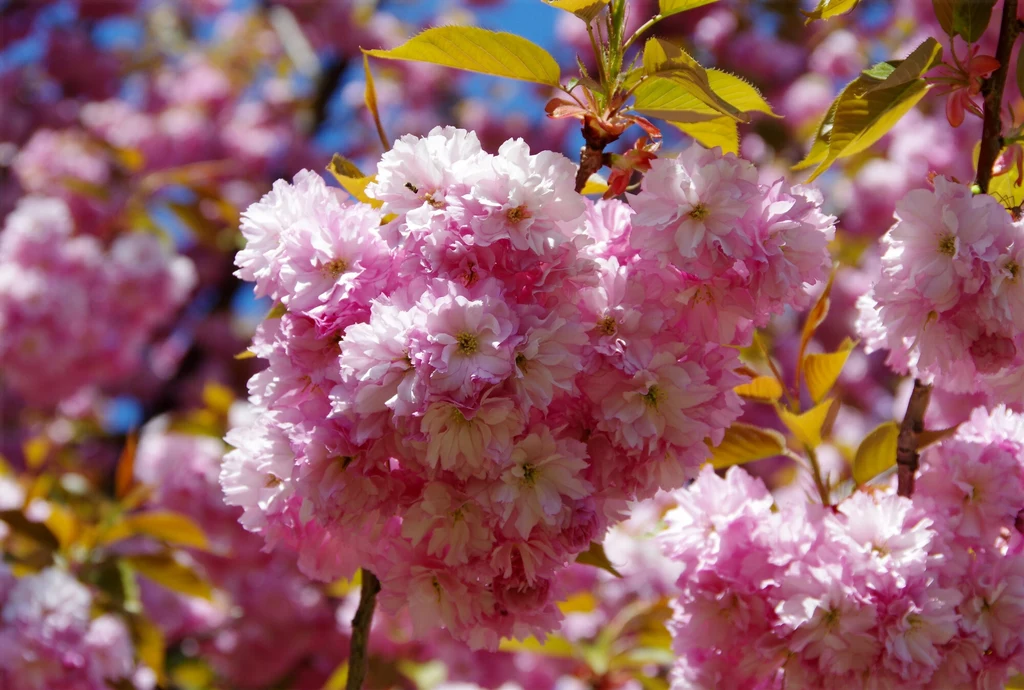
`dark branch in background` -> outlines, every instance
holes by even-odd
[[[368,650],[370,631],[375,607],[376,597],[381,588],[380,583],[376,576],[364,567],[361,571],[362,585],[359,605],[352,622],[352,634],[350,644],[348,675],[346,683],[346,690],[361,690],[368,670]]]
[[[329,106],[332,97],[337,89],[348,66],[348,60],[340,57],[334,57],[329,59],[323,67],[317,81],[311,105],[312,117],[310,132],[315,134],[327,119]]]
[[[1017,17],[1018,0],[1005,0],[1002,9],[1000,29],[995,57],[1000,66],[982,85],[982,94],[984,98],[984,112],[983,129],[979,152],[976,183],[981,193],[987,193],[995,162],[1003,147],[1001,109],[1012,49],[1022,27]],[[915,379],[909,403],[899,432],[897,448],[898,492],[900,496],[911,496],[914,489],[914,478],[919,464],[918,438],[924,427],[924,418],[931,392],[931,387]]]

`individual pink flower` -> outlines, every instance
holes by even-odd
[[[494,476],[510,451],[513,439],[524,427],[524,419],[512,400],[495,396],[483,398],[477,406],[465,406],[449,401],[438,401],[430,405],[423,414],[420,431],[428,438],[423,460],[431,469],[451,471],[460,478]]]
[[[514,448],[502,476],[502,484],[496,485],[493,494],[494,501],[505,504],[503,518],[506,522],[515,513],[515,527],[521,538],[528,539],[534,527],[539,523],[554,525],[567,506],[567,499],[583,498],[593,488],[578,476],[587,466],[585,446],[581,443],[568,440],[557,441],[547,427],[540,427],[518,442]]]

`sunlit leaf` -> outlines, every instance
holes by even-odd
[[[707,5],[717,1],[718,0],[659,0],[659,14],[665,17],[678,13]]]
[[[825,319],[830,308],[830,296],[836,273],[838,267],[834,267],[824,289],[814,305],[809,312],[802,328],[800,341],[797,354],[797,360],[796,385],[798,390],[802,375],[806,349],[816,330]]]
[[[136,536],[149,536],[169,544],[200,549],[208,548],[207,538],[201,527],[185,515],[168,511],[152,511],[123,516],[101,539],[101,543],[107,544]]]
[[[834,121],[835,113],[839,102],[837,98],[832,103],[816,129],[816,135],[809,151],[801,161],[792,166],[792,170],[799,171],[821,163],[829,153],[829,140]]]
[[[736,422],[726,430],[722,442],[711,449],[712,454],[710,462],[714,468],[721,469],[783,454],[786,448],[785,438],[777,431],[743,423]]]
[[[646,42],[643,55],[643,70],[650,78],[637,88],[635,109],[643,114],[676,122],[698,121],[712,119],[720,114],[740,120],[739,110],[714,91],[708,73],[701,65],[678,46],[658,38],[652,38]],[[697,110],[698,120],[692,120],[686,113],[695,111],[687,106],[694,98],[709,112],[702,114]]]
[[[326,169],[332,174],[339,183],[352,197],[361,202],[369,204],[377,209],[381,206],[380,202],[367,196],[365,191],[368,185],[374,180],[374,176],[367,176],[353,163],[343,156],[335,153]]]
[[[205,690],[213,685],[216,676],[213,670],[206,662],[198,659],[188,659],[174,665],[171,676],[174,686],[186,690]]]
[[[399,672],[414,683],[416,690],[433,690],[443,685],[448,675],[448,667],[444,662],[436,659],[423,662],[416,662],[409,659],[401,659],[395,664]]]
[[[280,318],[287,313],[287,307],[279,302],[270,309],[264,319],[273,319]]]
[[[739,154],[739,137],[738,126],[735,120],[726,116],[721,116],[702,122],[687,123],[677,122],[670,122],[676,127],[706,148],[712,148],[717,147],[721,148],[723,153]]]
[[[899,425],[893,421],[888,421],[878,426],[864,438],[857,450],[853,461],[852,474],[858,485],[862,485],[896,464],[897,445],[899,432]]]
[[[1008,679],[1004,690],[1024,690],[1024,674],[1017,674]]]
[[[364,102],[374,121],[378,136],[385,151],[389,149],[390,143],[385,132],[379,111],[374,81],[372,71],[370,67],[367,55],[363,53],[363,61],[365,82],[364,97]]]
[[[807,18],[808,23],[818,19],[829,19],[850,12],[859,2],[859,0],[819,0],[818,4],[812,12],[803,12]]]
[[[597,194],[604,194],[609,188],[607,182],[594,173],[588,180],[580,193],[584,195]]]
[[[122,498],[129,492],[134,482],[134,466],[137,443],[137,433],[131,432],[126,436],[125,443],[115,473],[115,494],[118,499]]]
[[[808,178],[808,182],[812,181],[829,168],[835,160],[862,152],[880,139],[923,97],[931,86],[921,78],[903,85],[857,93],[866,86],[862,80],[871,79],[862,75],[838,95],[834,118],[828,137],[828,152]],[[875,85],[873,78],[870,85]]]
[[[579,554],[575,561],[580,564],[591,565],[606,571],[617,577],[621,578],[622,576],[611,563],[606,554],[603,545],[596,542],[592,542],[588,550]]]
[[[874,84],[868,84],[864,86],[864,92],[868,92],[905,85],[918,79],[935,66],[941,62],[942,46],[933,38],[929,37],[912,51],[908,57],[902,60],[880,63],[873,70],[883,65],[892,68],[886,70],[883,78]],[[865,74],[870,74],[872,70],[867,70]],[[882,76],[877,71],[875,74]]]
[[[369,55],[380,58],[431,63],[468,71],[555,86],[559,84],[561,72],[557,62],[547,51],[525,38],[509,33],[491,31],[476,27],[464,26],[450,26],[427,29],[392,50],[372,50],[364,51]]]
[[[256,357],[256,353],[251,350],[247,349],[234,355],[234,360],[246,360],[251,359]]]
[[[49,507],[50,512],[45,521],[47,528],[57,537],[61,550],[67,550],[74,542],[81,529],[81,525],[73,512],[62,505],[51,503]]]
[[[791,411],[781,406],[777,406],[777,411],[780,419],[798,440],[809,447],[814,448],[822,443],[822,435],[832,407],[832,400],[826,400],[808,411],[798,414]]]
[[[509,639],[502,639],[498,650],[508,652],[529,652],[543,656],[559,658],[575,658],[577,653],[573,643],[560,635],[548,634],[543,642],[532,636],[523,640]]]
[[[741,396],[758,400],[772,402],[781,398],[784,392],[781,383],[773,376],[758,376],[747,383],[736,386],[734,390],[737,394]]]
[[[183,594],[208,599],[212,597],[212,590],[209,584],[198,575],[192,568],[179,562],[170,554],[142,555],[124,557],[124,562],[141,575],[164,587]]]
[[[806,355],[803,360],[803,373],[807,388],[816,403],[821,401],[834,385],[847,361],[854,345],[852,341],[847,340],[836,352],[828,353],[814,353]]]
[[[573,14],[588,23],[594,20],[609,3],[609,0],[543,0],[546,4]]]

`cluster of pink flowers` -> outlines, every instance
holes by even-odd
[[[171,252],[156,236],[139,232],[122,234],[106,246],[95,237],[77,233],[67,203],[56,198],[25,197],[7,218],[0,236],[0,358],[4,363],[4,381],[28,402],[41,405],[53,405],[90,386],[112,382],[135,368],[144,347],[158,328],[167,322],[187,297],[195,279],[192,262]]]
[[[934,190],[920,189],[909,192],[897,207],[897,221],[883,239],[882,273],[871,293],[860,299],[860,328],[869,349],[889,349],[888,363],[895,369],[956,393],[987,393],[994,402],[1013,401],[1019,407],[1024,396],[1024,224],[1014,222],[1003,206],[990,195],[973,195],[969,187],[938,176],[934,181]]]
[[[106,690],[114,683],[125,681],[132,687],[146,687],[146,679],[152,676],[144,670],[137,672],[129,632],[120,618],[109,614],[92,617],[93,596],[89,589],[64,570],[53,566],[36,574],[15,579],[4,564],[0,562],[0,687],[22,690]]]
[[[418,635],[441,625],[473,646],[495,648],[500,638],[550,631],[559,623],[551,578],[624,514],[627,502],[682,485],[708,455],[705,439],[717,440],[739,413],[734,342],[770,311],[804,299],[804,286],[825,274],[831,223],[807,192],[751,182],[748,163],[698,148],[652,169],[640,198],[646,208],[685,194],[685,218],[636,215],[615,200],[593,204],[574,192],[575,165],[557,153],[532,154],[521,140],[510,140],[491,156],[467,131],[439,127],[423,138],[406,136],[385,154],[367,191],[382,207],[347,202],[316,175],[305,171],[290,185],[283,182],[245,213],[242,230],[248,242],[237,258],[240,274],[287,311],[261,325],[252,349],[270,365],[250,381],[251,401],[259,407],[252,424],[232,430],[222,480],[228,503],[244,507],[243,525],[298,550],[304,571],[320,578],[344,576],[366,566],[383,580],[382,604],[393,612],[408,605]],[[733,310],[729,327],[714,325],[710,299],[733,302],[756,290],[761,294]],[[664,235],[676,249],[664,255],[647,246]]]
[[[855,493],[832,509],[802,501],[777,506],[761,481],[734,467],[721,479],[709,467],[688,490],[677,492],[679,507],[668,514],[663,546],[669,555],[683,564],[672,627],[677,655],[676,688],[950,688],[1002,687],[1008,675],[1024,664],[1024,540],[1014,525],[1024,505],[1024,418],[999,407],[990,414],[980,407],[955,436],[925,451],[920,481],[913,500],[893,495],[891,488]]]

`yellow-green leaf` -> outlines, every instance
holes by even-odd
[[[858,89],[863,88],[862,75],[838,96],[834,119],[828,137],[828,151],[808,179],[809,183],[829,168],[835,160],[862,152],[881,138],[923,97],[931,86],[923,80],[917,79],[901,86],[875,90],[857,95]]]
[[[205,690],[212,687],[217,675],[206,662],[198,659],[187,659],[174,665],[171,676],[174,685],[184,690]]]
[[[220,415],[227,415],[231,407],[235,400],[234,392],[228,387],[212,381],[205,384],[202,394],[204,404],[206,408]]]
[[[364,51],[369,55],[380,58],[431,63],[463,70],[554,86],[558,86],[561,73],[557,62],[547,51],[529,40],[513,34],[466,26],[450,26],[429,29],[413,37],[400,46],[390,50],[374,50]]]
[[[548,634],[543,642],[532,636],[523,640],[505,639],[501,640],[499,650],[507,652],[528,652],[548,657],[563,658],[575,658],[577,655],[575,647],[569,640],[559,635]]]
[[[834,385],[847,361],[854,345],[853,341],[846,341],[836,352],[828,353],[813,353],[805,356],[803,362],[803,372],[805,381],[812,398],[816,403],[821,401]]]
[[[1017,674],[1007,680],[1007,685],[1005,686],[1005,690],[1024,690],[1024,674]]]
[[[603,9],[608,5],[609,0],[544,0],[545,3],[551,6],[573,14],[584,21],[589,23],[600,14]]]
[[[956,433],[960,426],[960,423],[951,427],[939,430],[925,430],[918,434],[917,441],[917,450],[919,451]]]
[[[822,434],[832,406],[832,399],[820,403],[813,408],[800,414],[796,414],[781,406],[777,406],[777,411],[780,419],[799,441],[812,448],[816,447],[822,443]]]
[[[375,176],[365,176],[356,165],[340,154],[335,153],[327,169],[350,195],[360,202],[369,204],[377,209],[381,206],[380,202],[367,196],[366,191],[367,186],[374,180]]]
[[[717,147],[721,148],[723,153],[739,154],[739,135],[736,121],[726,116],[721,116],[707,121],[690,123],[674,122],[670,123],[692,138],[706,148],[712,148]]]
[[[584,195],[597,194],[604,194],[609,188],[607,182],[594,173],[588,180],[580,193]]]
[[[0,522],[6,523],[15,533],[33,540],[48,550],[57,551],[60,547],[60,539],[43,523],[29,520],[20,510],[2,510],[0,514]]]
[[[701,65],[678,46],[658,38],[652,38],[646,42],[643,55],[643,70],[649,77],[636,91],[635,109],[643,114],[672,121],[691,121],[687,104],[694,100],[705,107],[705,112],[697,112],[700,121],[714,118],[721,114],[740,120],[739,110],[725,100],[713,90],[708,73]]]
[[[659,0],[659,13],[663,18],[678,13],[707,5],[717,1],[718,0]]]
[[[160,628],[144,616],[140,615],[135,615],[130,618],[130,625],[136,654],[140,662],[155,672],[158,681],[162,686],[165,682],[165,657],[166,641]]]
[[[893,67],[883,80],[873,84],[867,84],[862,93],[904,85],[921,77],[928,71],[941,62],[942,47],[935,38],[929,37],[912,51],[905,59],[882,64]],[[864,74],[870,75],[871,69]]]
[[[773,376],[758,376],[749,382],[735,387],[734,391],[741,396],[767,402],[771,402],[776,401],[781,398],[784,392],[781,383]]]
[[[201,527],[185,515],[168,511],[149,511],[125,516],[111,527],[103,537],[100,542],[108,544],[135,536],[143,535],[155,538],[170,544],[200,549],[208,548],[207,538]]]
[[[957,0],[954,4],[952,28],[954,33],[959,34],[968,44],[979,40],[990,23],[992,11],[997,0]]]
[[[606,571],[617,577],[621,578],[622,576],[616,569],[609,560],[601,543],[592,542],[588,550],[579,554],[576,559],[576,563],[597,567]]]
[[[739,422],[736,422],[727,429],[721,443],[711,449],[712,455],[710,461],[714,468],[721,469],[783,454],[786,448],[784,437],[777,431]]]
[[[857,450],[853,461],[852,474],[858,485],[862,485],[896,464],[897,443],[899,432],[899,425],[893,421],[889,421],[878,426],[864,438]]]
[[[247,349],[234,355],[234,360],[246,360],[251,359],[256,357],[256,353],[251,350]]]
[[[158,555],[139,555],[125,557],[124,562],[139,574],[166,588],[186,595],[209,599],[212,595],[212,587],[191,568],[176,560],[168,553]]]
[[[849,12],[858,4],[859,0],[819,0],[817,7],[812,12],[804,12],[808,23],[818,19],[829,19]]]
[[[808,314],[802,328],[801,337],[798,349],[797,358],[796,387],[799,388],[802,375],[806,349],[817,328],[824,320],[830,308],[830,295],[837,269],[834,265],[829,279],[822,293]]]
[[[33,470],[37,469],[44,464],[51,450],[52,444],[46,436],[40,435],[29,439],[23,443],[22,450],[27,467]]]

